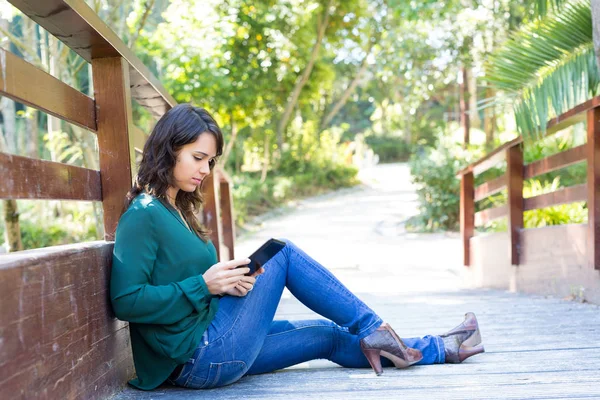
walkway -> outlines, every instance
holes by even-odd
[[[300,202],[297,210],[286,216],[266,220],[261,231],[239,241],[236,249],[238,256],[249,254],[266,239],[272,237],[288,237],[325,265],[395,328],[400,335],[405,337],[441,333],[459,323],[465,311],[474,311],[479,319],[487,352],[458,365],[414,366],[406,370],[387,369],[380,378],[369,369],[343,369],[327,361],[319,360],[274,373],[244,378],[236,384],[216,390],[196,391],[165,387],[148,394],[130,389],[117,396],[118,400],[142,399],[347,399],[600,399],[600,307],[557,299],[523,295],[491,290],[469,290],[461,288],[460,243],[457,235],[433,234],[407,234],[403,228],[403,221],[416,212],[416,197],[406,165],[384,165],[363,173],[364,186]],[[286,292],[276,318],[299,319],[318,317]]]

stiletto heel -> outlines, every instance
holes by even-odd
[[[483,353],[485,352],[484,347],[482,344],[480,344],[472,347],[461,345],[459,349],[459,361],[461,362],[470,357],[477,354]]]
[[[361,349],[363,352],[369,363],[375,372],[377,376],[383,374],[383,370],[380,357],[381,355],[381,351],[376,349],[365,349],[361,342]]]
[[[380,356],[383,356],[392,361],[396,368],[405,368],[422,360],[423,356],[420,350],[409,348],[405,345],[388,323],[383,323],[377,330],[360,341],[361,349],[377,375],[381,375],[383,371],[381,364]]]
[[[446,333],[440,336],[444,342],[445,350],[445,358],[447,363],[460,363],[471,356],[485,352],[484,347],[481,343],[482,341],[477,319],[474,313],[470,312],[465,314],[465,320],[458,326]]]

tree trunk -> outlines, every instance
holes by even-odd
[[[467,67],[463,66],[462,69],[462,78],[460,102],[461,118],[461,125],[463,128],[463,147],[466,148],[470,141],[470,132],[469,109],[469,101],[468,78],[468,71]]]
[[[486,138],[485,143],[485,147],[487,151],[493,150],[494,146],[494,140],[496,120],[495,109],[493,106],[491,106],[484,109],[484,129]],[[489,85],[486,91],[486,99],[492,98],[495,94],[493,89]]]
[[[301,76],[296,82],[277,127],[277,139],[280,152],[283,146],[283,136],[289,120],[298,100],[300,94],[303,88],[308,81],[318,55],[321,44],[325,34],[326,29],[329,23],[330,15],[330,9],[333,3],[333,0],[329,0],[323,11],[321,22],[318,24],[317,37],[308,62]]]
[[[226,146],[225,150],[221,159],[221,164],[224,168],[226,164],[235,143],[237,137],[238,131],[237,123],[235,121],[233,112],[231,112],[230,115],[231,137],[229,141]]]
[[[468,107],[471,112],[469,115],[469,122],[470,128],[482,128],[482,122],[477,111],[477,99],[478,101],[477,92],[477,78],[473,72],[472,68],[469,68],[468,73],[468,78],[469,80],[468,84],[469,100],[469,107]]]
[[[340,98],[332,108],[323,120],[320,128],[321,130],[325,129],[339,112],[345,104],[358,85],[360,79],[368,67],[367,60],[375,43],[372,41],[361,64],[355,76],[344,92],[342,94]]]
[[[261,174],[261,178],[260,182],[262,183],[266,181],[268,171],[269,163],[269,154],[270,156],[269,147],[269,139],[268,134],[265,134],[264,143],[264,150],[263,165]]]
[[[600,0],[591,0],[592,22],[593,36],[593,40],[595,53],[597,60],[598,65],[600,66]]]
[[[154,6],[155,0],[146,0],[145,5],[144,12],[135,30],[128,43],[128,46],[133,49],[138,38],[140,33],[144,27],[151,12]]]
[[[23,250],[20,228],[18,206],[16,200],[11,199],[2,200],[3,204],[5,227],[5,232],[4,237],[7,247],[7,251],[11,252]],[[2,114],[5,128],[7,133],[15,128],[14,102],[6,98],[2,98],[0,102],[3,106],[0,110]],[[5,152],[14,153],[15,149],[10,147],[11,145],[7,143],[1,129],[0,130],[0,152]],[[6,106],[12,102],[12,107]]]

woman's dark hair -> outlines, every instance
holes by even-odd
[[[212,134],[216,140],[217,157],[222,154],[223,146],[223,135],[218,125],[214,119],[205,109],[186,104],[179,104],[168,111],[160,118],[146,142],[134,185],[126,196],[125,211],[129,206],[134,198],[144,191],[168,203],[166,192],[170,186],[175,186],[173,172],[176,162],[178,152],[184,145],[195,142],[201,134]],[[193,192],[178,191],[175,203],[192,229],[203,239],[207,241],[209,233],[207,229],[200,224],[194,214],[202,204],[201,185]],[[213,161],[210,165],[211,171],[217,161]]]

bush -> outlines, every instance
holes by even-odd
[[[355,167],[333,164],[316,166],[303,163],[302,172],[291,176],[280,175],[267,177],[266,182],[260,182],[260,178],[254,175],[248,174],[234,176],[232,192],[237,224],[242,225],[251,217],[268,211],[293,199],[314,195],[338,188],[352,186],[358,183],[357,175],[358,171]]]
[[[379,161],[382,163],[401,162],[406,161],[410,158],[411,149],[403,138],[391,136],[377,136],[374,135],[365,137],[365,143],[372,148],[373,152],[379,156]]]
[[[467,164],[467,153],[454,144],[448,143],[442,143],[435,149],[429,148],[421,149],[411,157],[410,166],[413,183],[417,184],[417,193],[419,201],[419,215],[411,218],[407,224],[409,230],[433,231],[438,230],[455,230],[459,228],[460,182],[456,176],[457,172]]]
[[[439,136],[437,147],[420,147],[410,158],[410,168],[412,176],[412,182],[416,184],[419,203],[419,215],[411,218],[406,225],[406,229],[414,231],[459,230],[460,188],[460,180],[455,175],[471,162],[482,157],[484,153],[484,147],[471,145],[466,149],[462,149],[462,144],[453,141],[451,137]]]

